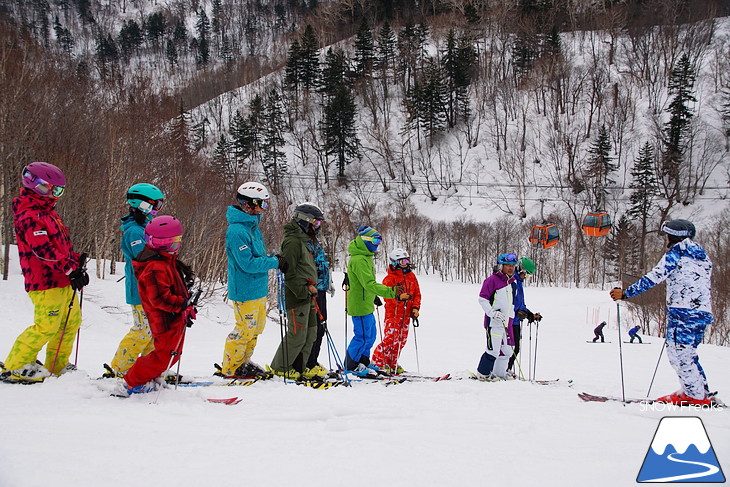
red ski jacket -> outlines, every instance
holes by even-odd
[[[179,267],[177,256],[155,250],[147,246],[133,259],[134,272],[138,282],[139,292],[143,308],[148,319],[153,336],[162,333],[171,329],[185,326],[185,322],[183,312],[186,308],[186,304],[189,294]]]
[[[56,199],[40,196],[26,188],[21,188],[20,195],[13,199],[12,208],[21,269],[24,276],[26,292],[66,287],[71,284],[67,274],[77,268],[80,255],[74,251],[69,235],[69,229],[64,224],[55,209]]]
[[[385,299],[385,320],[402,322],[405,312],[405,322],[409,323],[412,308],[416,308],[420,310],[421,302],[421,296],[420,287],[416,275],[412,271],[406,272],[389,264],[387,274],[382,283],[387,286],[392,287],[397,285],[401,285],[404,292],[411,294],[413,298],[404,302],[400,302],[395,299]]]

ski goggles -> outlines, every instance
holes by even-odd
[[[54,185],[48,182],[37,176],[33,176],[28,170],[24,174],[24,178],[32,181],[35,185],[34,189],[40,194],[53,197],[58,198],[63,194],[65,190],[65,186]]]
[[[361,236],[362,240],[370,242],[374,245],[379,245],[382,241],[382,237],[379,235],[374,235],[372,236]]]
[[[503,254],[499,255],[498,260],[498,264],[515,265],[519,264],[518,263],[518,259],[516,254],[512,253],[506,253],[508,254]]]
[[[320,227],[324,220],[316,219],[295,211],[293,216],[298,219],[305,221],[311,224],[315,229]]]
[[[153,237],[147,236],[147,241],[150,246],[155,249],[163,250],[174,254],[178,252],[181,246],[182,236],[178,235],[179,236],[167,237]]]
[[[398,262],[399,265],[404,267],[409,265],[410,263],[410,259],[408,258],[401,258],[403,259],[399,259]]]
[[[264,199],[254,198],[255,199],[251,199],[251,201],[252,205],[257,206],[264,210],[268,208],[269,204],[268,200]]]
[[[138,208],[144,213],[154,216],[163,208],[165,201],[161,199],[159,200],[142,200],[139,204]]]

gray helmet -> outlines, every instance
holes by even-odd
[[[321,224],[325,219],[322,211],[316,204],[309,202],[303,202],[296,207],[293,212],[292,218],[302,229],[305,233],[309,233],[311,227],[316,233],[319,229]]]
[[[686,237],[693,238],[696,234],[696,230],[694,224],[687,220],[678,219],[665,222],[662,226],[661,231],[671,236],[677,237],[688,238]]]

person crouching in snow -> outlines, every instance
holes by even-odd
[[[365,377],[377,375],[378,368],[370,362],[369,354],[376,337],[376,326],[374,314],[374,299],[376,295],[388,299],[409,300],[411,295],[399,289],[395,286],[391,287],[378,283],[375,278],[375,270],[373,260],[374,255],[382,239],[381,235],[374,229],[368,226],[360,226],[358,230],[358,236],[348,244],[348,251],[350,258],[347,267],[349,283],[349,290],[347,294],[347,312],[352,318],[354,335],[347,348],[345,368],[357,375]]]
[[[419,315],[421,296],[419,284],[415,274],[412,270],[410,263],[410,256],[406,250],[399,248],[389,254],[390,263],[387,276],[383,280],[383,284],[390,287],[399,286],[406,293],[412,295],[412,299],[405,301],[399,301],[395,299],[385,299],[385,330],[382,340],[373,353],[372,363],[389,373],[404,373],[403,369],[397,365],[400,354],[407,341],[410,319],[417,319]]]
[[[185,283],[190,281],[189,268],[180,262],[177,256],[180,249],[184,226],[175,218],[167,215],[155,217],[145,228],[146,247],[133,259],[134,272],[137,279],[142,306],[147,317],[152,334],[154,348],[152,352],[137,359],[134,364],[124,376],[119,385],[126,394],[142,393],[156,390],[163,381],[161,374],[178,361],[182,352],[185,328],[189,319],[195,319],[195,308],[189,304],[190,295]]]
[[[688,220],[672,220],[662,225],[661,231],[665,233],[668,250],[654,268],[636,282],[624,290],[620,288],[611,289],[610,296],[614,301],[632,298],[666,280],[667,331],[665,344],[669,361],[677,373],[682,388],[674,393],[658,398],[656,402],[661,402],[682,405],[708,405],[712,402],[707,394],[709,390],[705,374],[699,362],[697,348],[703,339],[706,327],[713,322],[711,303],[711,284],[712,264],[704,248],[692,240],[696,233],[695,226]]]
[[[477,370],[482,377],[505,378],[510,358],[513,354],[514,340],[512,336],[511,322],[514,316],[514,309],[513,294],[511,284],[514,280],[514,273],[518,260],[516,255],[512,253],[498,255],[495,273],[486,279],[483,284],[480,292],[478,301],[485,313],[484,323],[487,341],[486,350],[482,355]]]

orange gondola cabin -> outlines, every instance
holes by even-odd
[[[612,225],[610,216],[605,212],[593,212],[587,214],[584,218],[582,225],[582,230],[586,235],[594,237],[605,236],[610,232]]]
[[[559,230],[557,224],[547,223],[533,226],[529,239],[530,243],[536,246],[540,246],[546,249],[555,246],[559,241]]]

